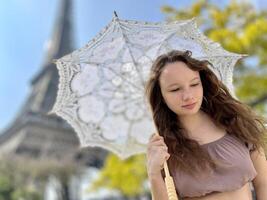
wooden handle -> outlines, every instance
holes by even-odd
[[[165,184],[167,189],[168,199],[171,200],[179,200],[176,193],[174,182],[172,177],[170,176],[168,166],[166,160],[164,163],[165,179]]]
[[[167,163],[167,161],[165,161],[164,164],[165,179],[165,183],[167,191],[168,196],[168,200],[179,200],[176,193],[175,186],[173,180],[173,179],[170,175]]]

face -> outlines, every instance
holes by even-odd
[[[203,93],[203,89],[199,73],[198,71],[193,71],[183,62],[177,61],[179,62],[170,63],[164,66],[164,68],[159,78],[160,87],[161,89],[162,95],[168,107],[179,116],[188,115],[194,114],[198,112],[200,108],[202,103]]]

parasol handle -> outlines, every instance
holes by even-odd
[[[166,160],[164,163],[165,179],[165,183],[167,191],[168,197],[169,200],[179,200],[177,196],[174,184],[173,178],[170,176],[168,167],[167,162]]]
[[[173,179],[170,175],[168,167],[167,161],[165,161],[164,164],[165,179],[165,183],[167,191],[168,196],[168,200],[179,200],[177,196],[175,188]],[[157,134],[159,135],[158,132]]]

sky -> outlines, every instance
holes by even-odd
[[[0,2],[0,131],[6,128],[12,121],[20,109],[30,92],[30,81],[40,69],[45,56],[45,47],[52,33],[59,6],[61,0],[13,0],[3,1]],[[96,35],[103,27],[111,21],[114,9],[120,18],[124,19],[148,21],[163,21],[166,16],[160,12],[161,5],[170,5],[176,8],[184,8],[191,5],[193,0],[136,0],[72,0],[73,4],[73,18],[75,47],[80,48]],[[266,0],[254,0],[253,2],[256,7],[267,7]]]

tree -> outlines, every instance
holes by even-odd
[[[13,159],[9,157],[1,157],[0,168],[0,200],[37,200],[42,199],[46,184],[50,175],[54,175],[58,179],[61,184],[62,188],[60,196],[65,200],[69,200],[69,185],[70,179],[74,174],[77,175],[79,171],[77,166],[69,162],[71,161],[58,161],[60,162],[49,160],[36,160],[24,158],[17,158]]]
[[[40,191],[33,187],[30,176],[30,171],[25,169],[16,163],[11,161],[12,160],[4,159],[2,157],[0,164],[0,200],[41,200],[42,195]]]
[[[104,166],[101,171],[99,177],[93,184],[89,191],[92,191],[100,188],[104,186],[106,188],[118,190],[123,196],[128,197],[135,197],[139,195],[139,194],[143,194],[147,192],[145,185],[145,183],[147,176],[145,165],[145,155],[139,155],[133,156],[125,160],[122,160],[113,154],[109,154],[106,159]]]

